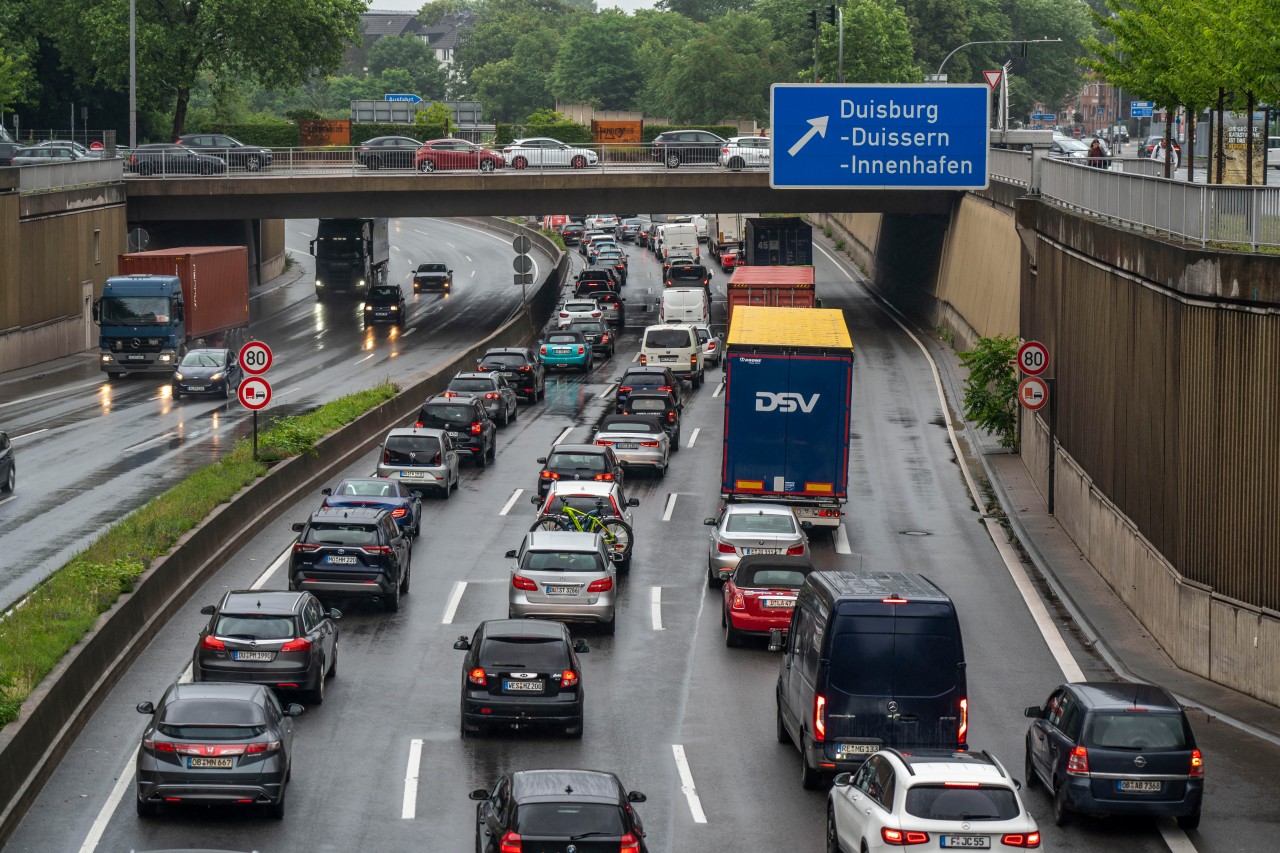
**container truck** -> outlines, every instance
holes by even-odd
[[[106,279],[101,297],[93,303],[93,316],[99,327],[100,367],[112,379],[131,373],[172,373],[188,347],[235,347],[238,343],[238,331],[247,327],[249,320],[247,248],[238,246],[176,248],[120,255],[117,275]]]
[[[809,266],[813,265],[812,227],[800,217],[765,217],[748,219],[744,231],[744,244],[745,256],[739,253],[739,263],[751,266],[783,265],[788,266],[804,265]]]
[[[815,275],[813,266],[758,266],[754,267],[736,267],[727,286],[727,321],[731,326],[735,307],[743,305],[773,307],[818,308],[815,298]]]
[[[754,214],[732,213],[728,214],[711,214],[708,218],[708,249],[711,255],[718,258],[723,250],[740,248],[745,235],[745,225],[748,218],[755,216]]]
[[[725,351],[725,405],[722,460],[722,498],[727,501],[765,501],[791,505],[799,521],[830,527],[838,526],[847,494],[852,371],[855,352],[840,310],[749,306],[744,304],[735,310]]]
[[[386,283],[389,263],[389,226],[387,218],[365,218],[361,219],[319,219],[317,236],[310,244],[310,250],[316,261],[316,293],[319,300],[338,293],[362,295],[370,285]]]

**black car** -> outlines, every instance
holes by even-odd
[[[518,771],[502,776],[491,790],[478,789],[471,792],[470,799],[478,801],[476,817],[476,853],[500,853],[518,850],[572,850],[581,853],[647,853],[643,825],[638,812],[631,804],[646,802],[646,796],[638,791],[627,792],[616,775],[606,772],[577,769],[542,769]]]
[[[672,394],[678,408],[683,408],[683,395],[681,385],[668,367],[631,367],[619,378],[615,396],[615,413],[621,413],[628,397],[633,391],[646,391],[656,390]]]
[[[586,340],[590,343],[594,352],[609,358],[613,357],[615,350],[615,340],[607,324],[602,320],[574,320],[566,327],[568,331],[574,331],[581,332]]]
[[[460,452],[469,453],[479,467],[485,467],[488,463],[496,460],[496,425],[488,415],[482,402],[470,396],[449,397],[434,395],[426,400],[420,409],[415,426],[446,430]]]
[[[462,668],[460,718],[460,732],[463,737],[497,726],[519,729],[536,725],[560,728],[570,737],[581,738],[584,727],[584,697],[581,666],[576,655],[590,650],[584,640],[573,641],[564,623],[525,619],[483,621],[469,641],[464,635],[453,644],[454,649],[467,651]]]
[[[270,148],[246,145],[231,137],[220,134],[185,134],[176,139],[176,144],[218,157],[226,162],[229,167],[255,172],[268,168],[272,164],[273,154]]]
[[[125,166],[127,170],[141,176],[158,175],[208,175],[221,174],[227,172],[227,164],[218,157],[202,153],[172,143],[141,144],[131,151]]]
[[[370,139],[357,146],[355,153],[357,162],[369,169],[393,168],[414,169],[417,152],[422,147],[422,143],[411,138],[396,136],[384,136]]]
[[[685,163],[703,165],[717,165],[721,149],[727,141],[713,133],[700,130],[678,130],[664,132],[656,137],[652,143],[653,160],[664,163],[668,169],[674,169]]]
[[[561,480],[624,481],[625,475],[612,448],[590,444],[560,444],[553,447],[548,456],[536,459],[543,468],[540,472],[537,492],[538,496],[545,496],[553,482]]]
[[[680,448],[680,411],[672,392],[659,390],[643,390],[635,389],[628,395],[619,412],[619,414],[652,416],[659,421],[670,439],[672,452],[678,452]]]
[[[199,682],[241,682],[266,685],[280,691],[304,691],[310,704],[323,704],[326,679],[336,671],[338,633],[336,622],[342,615],[338,610],[325,609],[313,594],[303,591],[242,590],[228,592],[217,605],[206,605],[200,612],[210,618],[200,635],[193,654],[193,680]]]
[[[566,247],[580,244],[585,228],[581,223],[571,222],[561,227],[560,233],[563,241]]]
[[[664,286],[671,287],[685,287],[700,286],[706,289],[710,289],[711,271],[703,264],[672,264],[665,271]]]
[[[180,400],[183,394],[212,394],[226,399],[233,395],[231,390],[237,388],[243,376],[236,353],[229,349],[195,349],[187,351],[174,372],[171,387],[172,399]]]
[[[398,284],[374,284],[369,287],[365,295],[363,310],[363,319],[366,326],[378,324],[391,324],[402,327],[406,321],[407,308],[402,290]]]
[[[545,369],[534,354],[532,349],[523,348],[496,348],[487,350],[482,358],[477,361],[477,370],[481,372],[488,371],[496,371],[502,373],[512,387],[529,403],[545,397]]]
[[[302,533],[292,549],[290,564],[290,590],[307,590],[320,597],[365,597],[379,600],[388,612],[398,611],[401,594],[408,594],[410,585],[411,536],[397,525],[390,512],[382,509],[354,507],[350,508],[321,508],[315,511],[307,522],[292,525],[293,530]]]
[[[0,142],[0,166],[11,166],[13,157],[18,150],[24,146],[13,142]]]
[[[622,277],[613,265],[602,266],[592,265],[582,270],[575,279],[575,295],[581,297],[597,290],[610,290],[620,293]]]
[[[1043,785],[1052,798],[1055,823],[1063,826],[1071,811],[1091,815],[1131,815],[1174,816],[1181,829],[1194,829],[1199,826],[1204,785],[1203,757],[1181,705],[1169,692],[1155,685],[1120,682],[1063,683],[1041,706],[1028,707],[1024,713],[1034,719],[1026,738],[1026,781],[1029,788]]]
[[[284,818],[286,786],[290,775],[293,740],[292,718],[304,712],[302,705],[291,704],[284,708],[268,686],[242,683],[175,683],[166,690],[157,706],[147,700],[136,705],[136,711],[152,716],[142,735],[136,762],[136,803],[139,817],[155,817],[166,804],[237,804],[262,806],[274,818]]]
[[[405,480],[388,477],[372,477],[368,478],[347,478],[340,481],[336,487],[321,489],[324,496],[323,507],[373,507],[389,511],[401,529],[414,538],[420,536],[422,505],[421,495],[413,491]]]
[[[453,271],[443,263],[429,262],[418,265],[413,276],[413,286],[415,293],[424,289],[437,289],[447,293],[451,288]]]
[[[0,492],[11,493],[16,489],[16,465],[13,448],[6,431],[0,430]]]

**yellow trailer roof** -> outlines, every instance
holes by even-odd
[[[738,305],[733,308],[731,326],[727,345],[793,347],[854,350],[841,310],[830,309],[773,307]]]

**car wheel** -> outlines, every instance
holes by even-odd
[[[675,434],[672,438],[671,447],[674,452],[679,452],[680,448],[680,439],[681,433],[678,429]]]
[[[618,563],[618,572],[625,575],[630,573],[632,557],[629,555]]]
[[[730,170],[737,171],[741,170],[744,166],[744,161],[739,157],[735,157],[730,160],[729,165]]]
[[[496,436],[495,436],[489,448],[487,456],[488,462],[496,462]]]
[[[251,172],[256,172],[261,170],[262,164],[261,158],[255,155],[252,155],[245,159],[244,165],[247,170]]]
[[[405,572],[400,585],[400,590],[401,594],[408,594],[410,590],[411,576],[411,568],[406,568]]]
[[[421,172],[426,173],[434,172],[436,170],[436,166],[435,162],[429,159],[426,159],[421,162],[419,168]]]
[[[611,636],[615,635],[616,629],[616,615],[615,618],[611,619],[606,623],[601,623],[600,627],[603,634],[607,636]]]
[[[378,170],[382,165],[380,157],[368,157],[365,162],[366,168],[370,170]]]
[[[271,803],[266,806],[266,810],[269,817],[279,820],[285,816],[285,808],[287,787],[282,787],[281,794],[278,801]]]
[[[141,176],[149,176],[155,173],[155,167],[148,163],[142,163],[137,166],[137,173]]]
[[[328,671],[326,675],[327,678],[332,678],[336,677],[337,646],[336,639],[333,649],[332,657],[329,663]]]
[[[536,399],[540,401],[545,401],[546,393],[545,379],[543,385],[543,386],[536,396]]]
[[[736,648],[742,646],[742,633],[734,627],[731,620],[726,615],[725,634],[725,646],[732,648]]]
[[[488,456],[486,448],[482,447],[480,452],[472,456],[475,461],[476,467],[481,468],[485,468],[488,463]]]
[[[678,168],[681,164],[681,160],[680,155],[674,152],[671,152],[666,155],[665,160],[666,168],[671,169]]]
[[[518,419],[519,405],[518,401],[516,401],[511,410],[509,416],[510,421],[515,421]]]
[[[513,169],[522,170],[528,167],[528,162],[526,158],[522,156],[518,156],[512,160],[512,165]]]
[[[786,745],[792,744],[791,736],[785,726],[781,712],[780,705],[776,709],[776,739],[778,743]]]
[[[479,170],[483,173],[492,173],[495,169],[495,164],[493,160],[484,159],[479,162]]]
[[[827,853],[843,853],[843,849],[840,844],[832,805],[828,802],[826,813],[826,849]]]
[[[1184,830],[1192,830],[1197,829],[1200,823],[1200,810],[1190,815],[1176,817],[1176,822],[1179,827]]]
[[[809,766],[803,747],[801,749],[801,784],[803,789],[810,790],[816,789],[821,785],[822,775],[819,771]],[[803,734],[802,739],[803,744]]]
[[[1061,827],[1067,824],[1069,817],[1069,811],[1067,805],[1065,791],[1065,782],[1055,787],[1053,799],[1053,816],[1055,825]]]
[[[323,704],[325,696],[325,680],[323,668],[318,676],[315,688],[308,691],[306,696],[306,700],[308,704],[319,706]]]
[[[724,581],[720,578],[719,573],[709,565],[707,573],[707,584],[709,588],[722,588]]]
[[[585,157],[578,155],[571,159],[571,165],[573,169],[583,169],[586,165]]]
[[[230,381],[224,383],[222,390],[222,399],[226,400],[230,398]]]
[[[177,387],[172,387],[171,396],[174,401],[178,401],[181,399],[182,393]]]
[[[444,487],[443,500],[449,500],[452,494],[453,488],[450,482],[446,481],[446,486]]]
[[[400,605],[400,588],[397,584],[390,595],[384,595],[382,600],[385,611],[391,613],[398,612]]]
[[[16,489],[16,463],[11,463],[4,483],[0,487],[0,491],[11,493]]]
[[[156,803],[137,799],[136,802],[138,816],[144,818],[151,818],[159,815],[161,807],[160,803]]]
[[[509,425],[511,418],[510,414],[504,407],[502,411],[502,419],[500,425],[505,428]]]
[[[1025,751],[1024,766],[1024,784],[1027,789],[1031,790],[1039,786],[1039,779],[1034,768],[1030,747],[1028,746]]]

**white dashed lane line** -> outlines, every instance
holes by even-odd
[[[846,555],[851,554],[851,549],[845,525],[842,523],[837,526],[835,537],[835,549],[837,553]]]
[[[698,796],[683,745],[679,744],[672,744],[673,752],[681,782],[681,788],[687,799],[694,822],[706,824],[707,820]]]
[[[572,431],[574,427],[570,426],[564,429],[563,431],[556,439],[553,443],[553,446],[561,443]]]
[[[662,518],[663,522],[669,522],[671,519],[677,497],[677,493],[669,493]]]
[[[689,439],[687,443],[687,447],[689,448],[693,447],[696,440],[700,432],[700,428],[695,428],[692,432]]]
[[[721,381],[718,385],[713,393],[713,398],[719,397],[724,390],[725,386],[725,382]]]
[[[458,581],[454,583],[442,620],[442,624],[451,624],[455,615],[463,595],[467,586],[467,582],[463,581]]]
[[[411,739],[404,786],[404,791],[402,807],[402,819],[414,819],[416,812],[416,804],[423,739]]]
[[[661,587],[655,586],[651,588],[651,620],[653,630],[658,631],[664,630],[663,627],[661,609]]]
[[[515,504],[518,499],[522,495],[524,490],[519,488],[514,490],[511,496],[501,509],[499,513],[500,516],[506,516]]]

